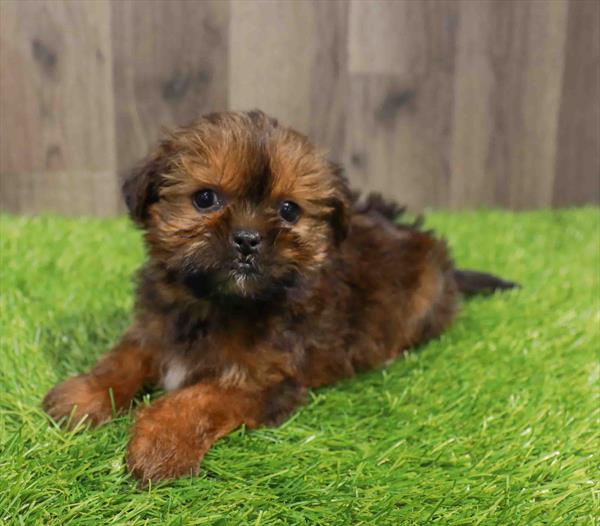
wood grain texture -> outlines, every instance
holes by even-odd
[[[1,3],[0,85],[0,172],[2,176],[1,208],[16,212],[47,210],[78,214],[112,214],[116,212],[117,192],[114,176],[115,165],[111,52],[110,47],[110,15],[107,3],[48,0],[19,2],[10,0]]]
[[[332,160],[342,162],[344,158],[344,149],[347,125],[346,120],[349,92],[348,53],[346,44],[348,37],[348,13],[349,5],[346,0],[332,0],[325,2],[314,2],[316,51],[311,63],[310,108],[309,128],[305,131],[314,142],[327,150]]]
[[[494,147],[493,137],[495,128],[493,108],[495,94],[496,74],[490,50],[490,30],[493,25],[493,3],[488,1],[475,2],[461,1],[456,53],[456,68],[453,88],[454,96],[452,145],[450,155],[452,174],[450,179],[449,200],[453,207],[493,205],[501,198],[496,186],[502,186],[499,174],[492,172],[491,151]],[[505,205],[508,199],[504,195]]]
[[[204,113],[227,109],[229,4],[219,0],[207,0],[200,2],[181,0],[162,2],[147,0],[126,0],[111,3],[114,64],[114,80],[118,165],[123,168],[130,167],[146,154],[159,135],[162,126],[169,127],[188,123]]]
[[[291,125],[304,133],[328,151],[335,160],[341,161],[343,154],[345,116],[348,88],[346,41],[348,4],[343,0],[299,2],[295,0],[272,1],[262,0],[253,2],[234,0],[231,7],[230,46],[230,77],[229,96],[231,109],[248,109],[259,108],[278,117],[281,122]]]
[[[551,202],[555,169],[556,139],[563,67],[563,50],[565,43],[567,2],[560,0],[549,2],[506,2],[496,0],[476,2],[463,1],[460,6],[459,40],[454,91],[455,95],[453,126],[452,170],[450,204],[456,207],[500,204],[514,208],[527,208],[547,205]]]
[[[452,119],[453,92],[447,87],[452,85],[454,70],[454,52],[456,36],[457,6],[452,2],[389,2],[378,4],[356,2],[351,4],[349,41],[358,43],[350,48],[350,64],[365,73],[353,73],[350,80],[351,92],[349,103],[346,154],[346,165],[351,179],[366,187],[394,196],[411,207],[442,206],[447,202],[448,182],[450,175],[449,154]],[[402,70],[391,67],[388,73],[381,73],[382,63],[377,63],[374,57],[385,50],[383,41],[379,50],[371,51],[369,42],[371,31],[359,30],[362,21],[383,18],[387,20],[402,16],[398,9],[408,11],[407,16],[411,23],[404,27],[405,38],[412,42],[412,46],[389,50],[402,66]],[[372,72],[368,67],[371,62],[375,66]]]
[[[229,101],[232,109],[246,110],[260,108],[307,134],[310,127],[309,101],[311,97],[311,70],[316,52],[316,21],[314,4],[310,2],[300,2],[293,0],[284,0],[276,2],[261,0],[249,2],[245,0],[233,0],[231,4],[230,39],[230,70]]]
[[[350,73],[375,73],[401,76],[405,75],[411,78],[425,70],[427,65],[423,60],[424,51],[438,35],[433,31],[428,15],[438,10],[445,12],[451,9],[452,1],[423,0],[418,2],[410,0],[387,0],[371,2],[360,0],[350,0],[350,37],[348,41]],[[442,36],[450,27],[435,27],[442,30]],[[448,18],[447,23],[451,25],[455,22]]]
[[[600,3],[595,0],[124,0],[0,0],[0,208],[16,212],[58,211],[71,214],[114,214],[122,211],[118,173],[123,173],[145,155],[164,127],[184,124],[209,111],[261,108],[303,132],[328,152],[333,160],[344,162],[353,186],[366,190],[377,190],[414,208],[499,206],[520,209],[600,202]]]
[[[600,203],[600,2],[593,0],[580,0],[569,5],[569,12],[567,42],[557,145],[556,173],[554,181],[553,204],[558,206],[577,205],[593,202]]]

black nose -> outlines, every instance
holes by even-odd
[[[257,253],[260,247],[261,241],[261,236],[257,231],[243,230],[239,230],[233,233],[233,243],[239,252],[245,255]]]

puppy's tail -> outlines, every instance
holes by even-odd
[[[507,281],[493,275],[476,271],[460,269],[454,269],[454,275],[459,291],[466,296],[472,296],[478,294],[490,294],[497,291],[520,288],[518,283]]]

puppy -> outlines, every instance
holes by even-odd
[[[85,419],[95,425],[108,421],[116,410],[128,410],[136,393],[146,384],[160,386],[168,393],[138,412],[127,451],[127,468],[142,484],[196,473],[202,456],[215,441],[244,423],[248,428],[279,424],[304,402],[307,389],[319,387],[390,362],[405,350],[439,335],[455,318],[459,293],[487,292],[515,286],[490,275],[454,269],[445,244],[417,226],[396,224],[399,208],[373,195],[360,203],[350,191],[341,171],[302,135],[259,112],[210,114],[169,134],[124,183],[124,194],[131,218],[143,231],[149,260],[140,272],[134,321],[116,346],[90,371],[59,384],[47,394],[42,405],[52,418],[75,424]]]

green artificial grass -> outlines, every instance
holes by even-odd
[[[466,302],[455,326],[442,337],[387,367],[312,393],[308,404],[280,427],[247,432],[242,429],[223,439],[207,454],[199,476],[139,491],[124,470],[124,453],[132,416],[127,414],[98,429],[66,433],[49,424],[40,407],[41,398],[54,383],[91,366],[127,326],[132,302],[132,273],[144,258],[139,235],[125,220],[1,217],[0,483],[0,523],[33,525],[250,524],[394,525],[405,524],[483,525],[596,524],[600,509],[598,488],[599,438],[600,213],[596,207],[563,211],[431,213],[427,223],[448,237],[457,262],[463,267],[491,271],[522,283],[524,289]]]

